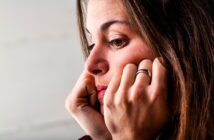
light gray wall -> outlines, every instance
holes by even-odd
[[[76,139],[84,133],[75,121],[69,115],[64,108],[64,101],[70,90],[71,90],[83,68],[83,57],[81,54],[79,39],[75,17],[75,0],[0,0],[0,140],[69,140]]]

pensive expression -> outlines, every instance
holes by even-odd
[[[98,99],[100,103],[101,107],[101,111],[103,115],[103,98],[105,94],[105,91],[113,75],[121,73],[123,70],[124,66],[130,63],[137,65],[144,59],[148,59],[152,60],[156,57],[154,53],[150,47],[146,45],[141,36],[134,31],[130,24],[127,16],[120,1],[110,0],[89,0],[87,8],[86,26],[90,42],[90,47],[89,45],[90,53],[85,63],[85,67],[89,73],[93,75],[95,79],[95,82],[98,93]]]

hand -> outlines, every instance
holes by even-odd
[[[116,75],[111,80],[106,92],[104,99],[104,117],[106,125],[110,132],[114,140],[121,140],[125,139],[132,140],[144,140],[155,139],[160,131],[167,122],[169,118],[169,109],[167,99],[167,72],[164,66],[160,62],[157,58],[153,62],[149,60],[144,60],[139,64],[138,68],[134,64],[130,64],[126,65],[123,71],[121,76]],[[147,69],[151,72],[152,77],[150,77],[144,73],[140,73],[136,75],[137,69]]]
[[[93,76],[84,71],[81,75],[75,86],[70,94],[67,98],[66,103],[66,107],[67,109],[84,130],[91,136],[93,140],[110,140],[111,136],[104,122],[104,119],[100,112],[99,113],[96,109],[97,95]]]

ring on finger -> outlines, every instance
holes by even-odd
[[[150,80],[151,78],[151,72],[147,69],[138,69],[138,71],[136,73],[137,76],[139,73],[142,73],[148,76]]]

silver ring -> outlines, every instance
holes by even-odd
[[[136,75],[139,75],[137,74],[142,73],[146,75],[151,79],[151,72],[147,69],[138,69],[138,72],[137,70]]]

